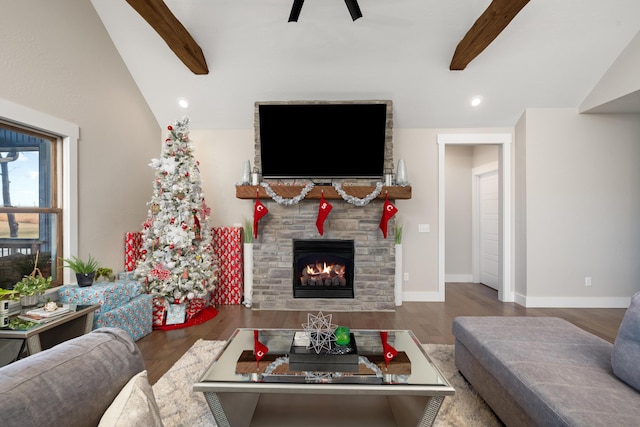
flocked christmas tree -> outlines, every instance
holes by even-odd
[[[208,224],[210,209],[206,204],[201,187],[199,164],[194,158],[189,138],[188,117],[168,127],[169,133],[163,145],[160,159],[152,159],[150,165],[155,171],[155,179],[147,219],[143,225],[143,238],[140,261],[136,270],[136,276],[144,281],[149,293],[165,298],[172,303],[177,302],[182,303],[194,298],[203,298],[214,288],[217,281],[217,266],[212,250],[211,230]]]

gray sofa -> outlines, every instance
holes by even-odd
[[[46,426],[50,425],[70,427],[77,426],[95,426],[99,424],[104,413],[131,379],[145,369],[144,361],[140,351],[135,343],[125,331],[114,328],[101,328],[82,336],[62,343],[50,349],[30,356],[0,368],[0,424],[4,427]]]
[[[632,299],[632,303],[626,313],[614,345],[562,319],[550,317],[458,317],[454,319],[452,331],[455,338],[455,363],[460,372],[507,426],[640,426],[640,296],[639,292]]]

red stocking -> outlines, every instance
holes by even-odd
[[[324,222],[332,209],[332,205],[328,202],[325,201],[323,191],[320,200],[318,216],[316,221],[316,225],[319,233],[322,236],[324,232]]]
[[[260,202],[258,198],[256,198],[256,200],[254,208],[254,217],[253,226],[254,238],[257,238],[258,234],[258,224],[259,220],[265,216],[268,212],[268,209]]]
[[[383,212],[382,217],[380,223],[380,228],[382,231],[384,237],[386,240],[387,236],[388,222],[399,210],[390,202],[387,193],[386,197],[385,202],[383,206]]]

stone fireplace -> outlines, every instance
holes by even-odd
[[[377,199],[362,207],[355,206],[342,200],[332,200],[333,209],[324,224],[324,236],[320,236],[315,224],[318,212],[318,200],[304,200],[292,206],[280,205],[266,198],[263,202],[270,212],[260,221],[260,235],[254,243],[253,262],[253,310],[347,311],[395,311],[394,293],[395,251],[393,236],[394,218],[389,223],[389,234],[387,239],[383,238],[379,225],[382,212],[383,200]],[[354,260],[353,265],[353,298],[325,298],[321,297],[295,298],[293,291],[294,240],[315,240],[319,241],[344,240],[353,241]]]
[[[338,197],[332,187],[317,185],[301,202],[291,205],[281,205],[269,198],[260,185],[236,187],[236,197],[253,200],[259,192],[260,198],[270,211],[260,222],[258,239],[253,243],[253,289],[252,308],[258,310],[343,311],[394,311],[395,249],[393,234],[395,219],[388,221],[389,233],[387,240],[383,237],[379,227],[385,194],[363,206],[356,206]],[[295,295],[292,283],[300,278],[294,276],[294,241],[309,240],[317,242],[340,241],[351,241],[353,245],[353,261],[345,261],[345,288],[352,288],[342,293],[338,284],[332,295],[316,293],[302,297]],[[393,110],[391,101],[303,101],[311,104],[324,103],[386,103],[387,109],[384,155],[384,171],[393,171]],[[328,197],[333,208],[324,225],[324,236],[320,235],[316,227],[320,195],[332,191],[335,197]],[[278,187],[277,194],[285,199],[298,196],[301,189],[300,183],[286,181],[270,183]],[[374,190],[375,182],[354,180],[351,185],[364,185],[359,190],[354,187],[344,186],[345,190],[351,197],[364,198]],[[256,102],[254,113],[256,130],[254,166],[261,171],[261,146],[259,138],[259,108]],[[390,199],[411,199],[411,187],[383,187]]]

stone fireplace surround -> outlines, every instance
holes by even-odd
[[[330,200],[333,208],[324,225],[324,236],[320,236],[315,225],[318,212],[318,200],[304,200],[292,206],[280,205],[270,199],[262,200],[270,212],[259,222],[259,235],[253,245],[253,310],[338,311],[394,311],[395,246],[393,236],[395,222],[393,218],[388,222],[389,230],[387,240],[383,237],[379,226],[384,200],[377,199],[362,207],[355,206],[342,200]],[[293,239],[335,239],[354,240],[355,248],[354,298],[325,299],[307,298],[294,298],[292,289],[293,275]]]
[[[315,225],[318,213],[319,200],[305,199],[294,205],[280,205],[267,197],[261,200],[270,211],[259,223],[259,235],[253,246],[253,290],[252,309],[261,310],[336,311],[394,311],[395,249],[393,234],[395,219],[391,219],[388,224],[388,238],[384,240],[379,225],[382,214],[383,199],[376,199],[361,208],[340,199],[328,200],[334,206],[324,225],[324,236],[320,236]],[[292,286],[293,278],[293,239],[333,239],[354,240],[355,250],[354,271],[354,298],[294,298]],[[387,124],[385,140],[385,170],[393,170],[393,103],[389,100],[373,100],[333,101],[312,100],[275,102],[280,104],[295,103],[387,103]],[[255,137],[255,153],[254,166],[261,170],[260,154],[258,101],[254,107]]]

